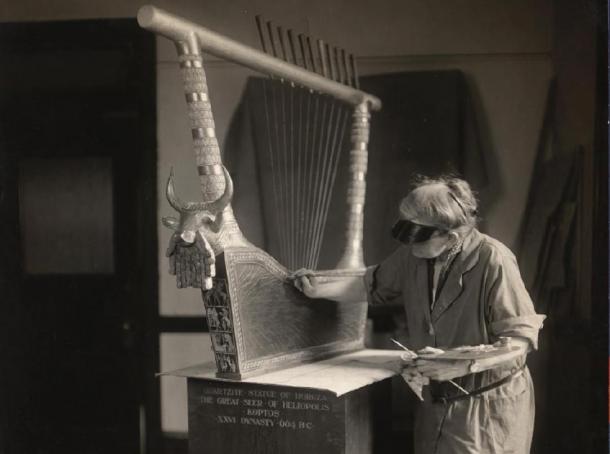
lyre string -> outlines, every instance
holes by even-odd
[[[285,255],[289,268],[292,259],[291,254],[291,248],[292,239],[290,234],[292,231],[291,216],[292,212],[291,185],[289,182],[291,178],[288,166],[291,161],[287,158],[290,152],[288,145],[288,130],[287,111],[286,104],[286,81],[282,79],[280,88],[281,100],[282,142],[283,142],[282,155],[284,185],[281,190],[284,196],[285,203],[285,224],[282,226],[286,233],[287,241]],[[287,53],[285,47],[283,36],[283,31],[282,27],[277,27],[277,33],[283,61],[287,61]]]
[[[308,158],[308,170],[307,174],[308,184],[305,188],[304,198],[306,203],[303,242],[303,254],[302,258],[304,267],[312,269],[314,267],[306,260],[308,249],[309,230],[307,228],[307,222],[311,217],[311,213],[310,204],[313,199],[312,195],[313,155],[314,140],[317,128],[317,120],[319,109],[320,96],[315,96],[315,102],[313,108],[313,112],[309,111],[310,118],[313,118],[313,123],[310,129],[311,134],[308,138],[306,148],[306,154]],[[308,53],[310,58],[312,72],[320,73],[318,62],[314,56],[314,52],[310,37],[308,35],[306,39]],[[311,108],[313,93],[309,97],[309,107]]]
[[[291,170],[290,174],[291,180],[291,232],[296,232],[296,218],[297,214],[296,209],[296,200],[297,196],[296,192],[297,188],[295,181],[295,176],[298,176],[295,166],[296,161],[295,156],[295,143],[296,139],[295,132],[295,114],[296,110],[294,104],[294,96],[295,88],[293,84],[289,89],[290,93],[290,138]],[[291,268],[294,268],[296,261],[296,237],[294,233],[290,236],[292,237],[291,250]]]
[[[319,201],[316,223],[314,230],[314,244],[312,248],[313,255],[313,263],[318,266],[328,211],[332,192],[336,178],[336,166],[338,163],[338,150],[336,146],[337,131],[339,130],[341,107],[333,98],[329,99],[331,107],[331,114],[327,125],[327,135],[325,139],[324,154],[325,159],[323,167],[321,190],[321,197]],[[337,49],[333,47],[332,53],[330,47],[326,44],[325,51],[329,65],[331,79],[338,82],[342,81],[340,66],[337,60]],[[331,143],[331,131],[333,136]]]
[[[312,269],[317,268],[323,244],[325,230],[342,152],[344,138],[350,110],[341,102],[286,80],[270,78],[263,82],[263,92],[267,139],[272,174],[271,178],[275,224],[280,261],[290,269],[305,267]],[[317,73],[337,82],[349,85],[355,83],[354,71],[345,50],[329,46],[319,39],[314,47],[309,37],[299,34],[297,46],[292,31],[273,26],[269,20],[266,24],[266,35],[261,20],[256,17],[263,51],[283,60]]]
[[[295,132],[295,118],[297,110],[295,107],[295,95],[296,87],[294,83],[291,83],[290,96],[290,109],[291,113],[290,118],[291,156],[291,166],[292,164],[291,177],[292,181],[291,185],[292,205],[291,209],[292,233],[292,260],[290,264],[290,268],[294,269],[298,260],[297,247],[298,246],[296,232],[298,221],[298,195],[299,185],[298,186],[299,177],[298,160],[299,156],[297,148],[298,144],[298,138]],[[298,65],[295,50],[292,30],[287,30],[288,46],[290,53],[290,60],[294,65]],[[295,153],[297,158],[295,160]]]
[[[289,195],[289,210],[288,229],[289,237],[288,264],[289,268],[294,268],[296,261],[296,237],[294,233],[296,226],[296,199],[294,143],[295,138],[294,129],[294,116],[295,112],[294,105],[294,91],[295,86],[293,82],[284,81],[284,91],[288,91],[287,102],[285,110],[286,114],[285,120],[287,125],[285,129],[286,135],[287,183],[286,191]],[[286,31],[278,26],[278,31],[285,61],[295,64],[294,53],[290,46]]]
[[[299,239],[300,249],[299,256],[301,261],[298,266],[305,267],[308,265],[303,261],[306,254],[307,247],[306,242],[306,230],[305,225],[307,217],[307,196],[309,192],[309,187],[305,183],[305,174],[303,180],[303,191],[301,195],[302,202],[301,209],[301,217],[302,221],[300,225],[299,234]],[[300,44],[303,55],[304,66],[312,71],[316,71],[313,60],[313,54],[308,36],[306,45],[304,35],[300,34],[299,39]],[[309,154],[310,132],[310,122],[305,120],[305,125],[303,149],[302,153],[304,158],[304,173],[310,166],[308,165],[311,160]],[[306,119],[311,118],[312,99],[311,92],[304,88],[301,91],[307,102],[306,113]],[[310,65],[307,63],[308,59],[309,54]]]
[[[298,214],[297,208],[298,190],[297,179],[298,181],[298,171],[296,167],[296,163],[298,155],[296,148],[297,144],[297,137],[295,133],[295,118],[296,114],[295,101],[295,95],[296,87],[294,83],[290,81],[290,138],[291,160],[291,212],[292,234],[291,251],[292,259],[290,264],[290,268],[294,268],[297,258],[296,230]],[[286,30],[287,52],[289,56],[288,62],[297,65],[293,39],[292,40],[291,30]]]
[[[314,208],[313,204],[314,200],[313,193],[314,195],[315,179],[314,181],[315,154],[316,140],[318,133],[318,127],[319,123],[318,119],[320,114],[320,96],[316,94],[313,115],[313,124],[311,138],[307,152],[309,156],[308,183],[307,190],[307,198],[305,241],[305,245],[307,245],[305,267],[310,269],[314,267],[309,259],[309,255],[311,242],[311,221],[313,216]],[[311,42],[308,37],[309,52],[311,56],[315,71],[321,74],[320,65],[315,55]]]
[[[271,121],[269,101],[269,97],[268,94],[271,83],[268,79],[264,79],[262,85],[263,89],[263,93],[267,134],[267,141],[269,148],[269,152],[271,157],[270,161],[272,177],[273,199],[275,211],[277,214],[281,209],[278,194],[278,184],[277,179],[279,172],[276,171],[272,139],[271,125],[276,123],[275,121]],[[259,33],[261,44],[264,52],[268,53],[269,52],[267,47],[262,24],[260,16],[256,16],[256,21]],[[273,41],[271,36],[271,44],[273,47]],[[271,91],[273,91],[273,86],[271,86]],[[274,96],[272,92],[271,96]]]
[[[273,136],[275,140],[275,153],[271,156],[272,172],[276,173],[275,177],[277,191],[274,192],[274,198],[278,199],[279,210],[276,216],[281,217],[285,217],[286,211],[286,206],[283,187],[284,183],[283,178],[285,173],[282,169],[282,149],[279,120],[278,121],[279,113],[280,94],[277,92],[281,90],[280,82],[276,80],[272,82],[271,88],[272,96],[272,101],[273,123],[275,131]],[[283,228],[284,224],[283,219],[278,219],[277,226],[278,232],[280,236],[280,253],[284,258],[287,248],[287,231]]]
[[[330,114],[326,124],[325,133],[323,139],[324,143],[321,149],[323,151],[322,155],[323,159],[318,192],[318,197],[316,201],[316,214],[313,227],[313,239],[311,251],[312,253],[312,261],[317,269],[317,264],[318,248],[320,247],[321,233],[321,223],[323,215],[322,210],[327,193],[328,188],[326,186],[328,179],[328,175],[330,172],[330,162],[331,154],[329,150],[331,132],[331,125],[333,125],[333,119],[335,111],[335,104],[331,99],[327,99],[327,108],[330,103]]]
[[[293,269],[299,261],[298,248],[298,239],[297,235],[299,215],[299,189],[300,175],[299,164],[300,156],[298,151],[299,141],[298,132],[299,120],[297,119],[298,107],[298,87],[292,82],[290,88],[290,127],[291,149],[291,175],[292,179],[291,188],[292,199],[291,216],[292,227],[291,231],[292,245],[292,259],[290,263],[290,268]],[[292,29],[287,30],[287,42],[290,55],[290,62],[298,66],[298,61],[295,49]]]
[[[332,192],[336,178],[336,169],[338,153],[336,145],[337,132],[339,128],[341,110],[339,104],[330,98],[331,113],[327,125],[327,133],[325,138],[324,153],[325,160],[323,166],[321,189],[321,196],[318,203],[316,222],[314,229],[314,243],[312,248],[313,258],[313,263],[318,266],[320,253],[324,234],[326,221]],[[328,45],[325,48],[331,79],[341,83],[341,77],[340,66],[336,58],[336,47],[331,51]],[[333,137],[331,142],[331,131]]]
[[[287,185],[283,182],[286,177],[285,168],[281,172],[283,151],[280,134],[280,122],[278,118],[278,113],[281,108],[281,99],[283,96],[281,81],[276,81],[272,86],[272,98],[273,124],[275,127],[275,153],[271,156],[272,166],[272,172],[277,182],[276,190],[274,190],[274,198],[278,199],[279,209],[276,214],[276,225],[279,236],[279,240],[280,256],[285,259],[287,255],[288,233],[286,229],[287,206],[284,188]],[[268,34],[270,39],[273,56],[277,58],[279,53],[276,47],[276,40],[271,21],[267,21],[267,26]],[[275,167],[273,163],[275,160]]]
[[[317,173],[316,195],[315,205],[316,211],[312,225],[312,246],[310,250],[311,256],[311,261],[316,269],[318,264],[316,259],[320,238],[320,225],[322,214],[321,209],[326,192],[325,183],[327,179],[329,153],[328,149],[335,105],[330,98],[325,98],[325,114],[330,109],[329,116],[323,119],[324,131],[320,138],[319,147],[321,158],[319,162],[321,167]],[[332,60],[328,44],[323,44],[319,46],[321,54],[325,76],[335,80],[335,69]]]
[[[319,154],[316,153],[319,148],[319,138],[323,130],[325,117],[324,99],[320,96],[316,96],[316,109],[314,112],[314,132],[312,138],[311,149],[309,150],[311,159],[310,176],[311,180],[308,197],[308,203],[309,211],[307,217],[307,238],[306,243],[308,246],[306,260],[307,268],[314,268],[311,260],[311,256],[313,240],[313,228],[314,216],[316,211],[315,204],[318,185],[319,171]],[[324,65],[319,48],[319,41],[316,41],[318,45],[314,48],[316,59],[319,65],[320,74],[324,75]]]
[[[287,156],[288,152],[287,142],[286,111],[286,88],[285,81],[282,79],[279,86],[280,98],[280,105],[279,105],[281,129],[281,157],[283,170],[282,173],[282,185],[280,189],[284,202],[284,206],[283,210],[284,220],[281,227],[285,233],[285,244],[284,257],[289,260],[290,252],[290,245],[289,214],[290,216],[288,185],[289,187],[288,164]],[[281,28],[276,29],[280,40],[280,46],[285,61],[285,51],[283,48],[283,43],[281,37]]]
[[[315,254],[314,248],[315,236],[315,227],[317,223],[317,217],[319,214],[319,206],[320,194],[322,190],[321,183],[322,172],[323,167],[322,162],[323,158],[320,153],[323,145],[323,138],[328,125],[327,117],[328,109],[328,104],[325,97],[321,97],[322,105],[322,114],[319,133],[316,139],[314,148],[312,152],[317,157],[316,161],[314,183],[312,189],[313,195],[311,204],[312,208],[311,214],[308,221],[308,228],[309,236],[307,244],[310,245],[308,253],[308,268],[317,268],[316,264],[314,260]],[[324,43],[322,40],[317,40],[318,54],[320,58],[321,67],[323,76],[328,78],[329,76]]]
[[[340,152],[340,147],[337,149],[337,133],[339,129],[340,120],[342,112],[341,106],[335,101],[331,99],[331,119],[329,119],[329,125],[324,154],[327,159],[324,165],[323,184],[321,185],[323,189],[315,231],[314,247],[312,249],[314,252],[314,261],[316,265],[318,264],[324,233],[332,192],[336,178],[336,172],[339,160]],[[328,57],[332,80],[343,82],[343,77],[337,55],[337,48],[333,48],[332,53],[327,45],[326,48],[326,53]],[[336,105],[338,107],[334,121],[332,120]],[[330,141],[330,134],[332,128],[333,134],[332,145]]]
[[[302,206],[303,190],[301,184],[301,162],[303,158],[303,100],[306,90],[300,87],[298,88],[299,99],[298,140],[297,138],[298,145],[297,156],[298,154],[297,173],[297,231],[296,229],[297,254],[296,254],[300,262],[294,265],[293,269],[304,264],[300,263],[303,254],[303,244],[302,237],[304,218],[302,211]],[[298,35],[300,55],[303,67],[307,69],[305,54],[304,44],[302,40],[302,35]]]
[[[290,215],[292,211],[290,197],[290,188],[289,161],[288,157],[289,151],[288,143],[287,112],[287,87],[285,79],[281,79],[278,87],[280,95],[278,128],[281,124],[281,151],[282,177],[282,185],[280,189],[284,202],[283,207],[283,213],[284,219],[281,225],[284,235],[285,240],[284,253],[284,262],[289,264],[291,253],[291,230]],[[284,62],[286,59],[286,54],[282,34],[282,28],[278,27],[276,30],[282,55]]]
[[[336,147],[337,131],[339,128],[335,129],[335,134],[333,139],[334,159],[332,175],[329,186],[329,195],[326,199],[326,201],[322,209],[323,217],[321,224],[323,229],[326,224],[332,197],[331,196],[335,183],[341,155],[344,136],[345,138],[345,129],[349,115],[349,110],[344,106],[340,106],[341,114],[341,127],[338,135],[339,139],[338,145]],[[323,231],[320,238],[319,246],[316,248],[317,254],[315,259],[316,263],[319,263],[319,255],[321,250],[321,246],[323,241],[324,231]]]

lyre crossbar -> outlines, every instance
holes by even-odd
[[[202,289],[219,375],[228,378],[239,378],[300,361],[308,361],[344,351],[362,348],[366,315],[366,305],[309,300],[289,283],[290,271],[270,256],[247,241],[240,230],[230,204],[233,188],[229,174],[222,164],[201,53],[206,52],[217,57],[331,97],[353,107],[347,195],[347,221],[342,255],[334,270],[327,271],[322,274],[361,274],[364,270],[362,243],[370,111],[381,109],[381,101],[372,95],[247,46],[192,22],[152,6],[143,6],[137,14],[140,26],[172,40],[177,48],[187,103],[196,160],[202,188],[202,202],[181,202],[175,194],[172,174],[167,183],[167,199],[180,215],[180,219],[164,218],[164,224],[175,230],[168,251],[171,273],[176,274],[178,287],[197,287]]]

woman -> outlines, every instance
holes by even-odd
[[[442,371],[430,362],[420,361],[406,367],[405,375],[422,375],[430,379],[430,385],[424,389],[424,400],[416,411],[415,450],[417,454],[474,453],[529,453],[534,423],[534,397],[532,380],[525,363],[527,351],[537,348],[537,336],[545,316],[536,314],[519,272],[515,257],[507,247],[476,229],[477,203],[467,182],[452,176],[436,179],[421,179],[401,202],[399,219],[392,230],[392,235],[403,244],[382,263],[368,269],[364,278],[316,279],[312,272],[302,271],[296,274],[295,285],[310,297],[358,302],[367,298],[370,304],[382,304],[399,299],[403,302],[407,320],[409,348],[417,350],[427,347],[448,348],[467,345],[491,344],[509,338],[511,344],[519,347],[519,354],[511,360],[497,360],[483,370],[473,370],[471,361],[457,361]]]

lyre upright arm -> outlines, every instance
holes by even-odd
[[[364,209],[366,189],[366,175],[368,159],[368,145],[370,129],[369,121],[370,115],[368,103],[362,103],[355,108],[352,118],[350,161],[349,160],[350,179],[348,183],[347,203],[348,207],[345,241],[342,256],[336,268],[345,269],[364,268],[363,249],[363,237]]]
[[[209,98],[207,82],[198,43],[194,35],[189,40],[175,42],[178,54],[184,87],[185,96],[188,108],[194,150],[198,172],[200,176],[201,190],[204,201],[214,201],[224,190],[225,182],[222,167],[221,155],[215,131],[215,125],[211,105]]]
[[[203,202],[210,202],[218,200],[225,191],[227,183],[221,157],[220,149],[216,135],[215,125],[209,93],[199,43],[192,33],[187,39],[175,42],[178,55],[190,123],[193,147],[200,183]],[[230,202],[223,210],[223,230],[212,244],[214,251],[217,255],[228,246],[243,245],[247,243],[234,217]]]

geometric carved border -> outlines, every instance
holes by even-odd
[[[287,352],[245,360],[245,350],[240,310],[243,299],[248,297],[244,294],[236,275],[236,265],[249,263],[261,266],[280,280],[285,280],[289,275],[288,270],[268,254],[257,248],[228,248],[223,251],[227,275],[227,289],[229,296],[229,303],[237,351],[237,373],[217,372],[219,377],[239,379],[298,363],[309,362],[340,353],[364,348],[364,335],[366,319],[366,304],[362,303],[357,338],[349,341],[338,341],[299,349],[292,352]]]

